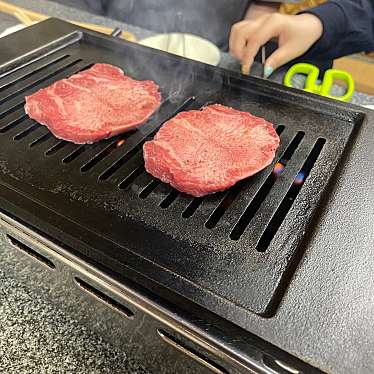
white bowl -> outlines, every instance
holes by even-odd
[[[374,105],[363,105],[363,107],[373,110],[374,110]]]
[[[169,34],[158,34],[139,41],[142,45],[161,50],[177,55],[182,56],[211,65],[218,65],[220,58],[220,52],[217,46],[208,40],[192,34],[171,33]]]
[[[21,24],[17,24],[17,25],[12,26],[3,31],[0,35],[0,37],[3,37],[20,30],[24,29],[26,26]]]

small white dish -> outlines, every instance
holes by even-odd
[[[186,33],[185,34],[177,33],[173,33],[169,34],[159,34],[140,40],[139,43],[145,46],[165,51],[177,55],[186,57],[198,61],[215,66],[219,64],[220,60],[220,52],[217,46],[211,42],[205,39],[195,35]]]
[[[3,31],[0,35],[0,37],[3,37],[15,32],[21,30],[26,27],[26,26],[22,24],[18,24],[13,26],[12,26]]]

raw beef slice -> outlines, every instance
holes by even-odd
[[[120,68],[107,64],[95,64],[91,68],[67,78],[56,82],[50,86],[40,90],[26,98],[25,112],[32,118],[41,124],[47,126],[56,137],[76,143],[91,143],[132,129],[145,122],[160,105],[161,97],[156,84],[152,81],[138,81],[126,76]]]
[[[247,112],[243,112],[221,105],[216,104],[205,107],[201,110],[194,110],[180,113],[165,123],[153,140],[145,143],[143,147],[146,171],[164,182],[169,183],[178,190],[197,197],[229,188],[237,182],[258,172],[270,164],[279,145],[279,138],[272,125],[264,119],[254,116]]]

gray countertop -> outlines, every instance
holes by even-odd
[[[41,284],[33,284],[27,278],[27,270],[14,266],[13,259],[0,249],[1,268],[0,273],[0,372],[9,374],[18,373],[122,373],[145,374],[149,373],[141,364],[127,356],[126,352],[120,351],[106,342],[83,325],[77,322],[74,317],[63,311],[51,302],[37,290]]]
[[[0,250],[0,295],[1,299],[0,310],[0,371],[10,373],[60,372],[93,373],[119,372],[124,373],[146,373],[141,365],[127,357],[125,352],[120,352],[84,327],[46,299],[41,297],[35,290],[37,286],[27,282],[27,276],[15,270],[12,260],[4,252]],[[349,360],[351,357],[342,357],[352,344],[360,344],[360,340],[354,341],[366,327],[358,324],[362,321],[358,317],[361,312],[357,308],[364,306],[360,299],[360,292],[356,289],[349,289],[354,286],[349,277],[356,277],[352,274],[339,274],[339,264],[331,264],[326,256],[324,264],[326,279],[314,279],[314,287],[309,293],[304,295],[299,304],[315,302],[317,316],[319,295],[324,292],[324,283],[331,277],[340,276],[342,288],[337,290],[335,295],[330,295],[339,304],[338,296],[350,292],[352,297],[357,297],[356,302],[352,307],[351,320],[357,331],[351,336],[347,328],[347,320],[341,320],[341,325],[335,325],[340,319],[335,318],[333,323],[326,323],[325,328],[318,331],[307,331],[311,328],[306,321],[305,328],[305,335],[318,334],[322,340],[330,340],[331,347],[342,353],[341,360]],[[47,1],[14,0],[13,3],[57,17],[86,21],[121,28],[132,32],[139,38],[149,35],[147,31],[83,12],[74,11],[70,8]],[[303,270],[296,273],[293,281],[296,288],[308,284],[307,269],[321,264],[321,260],[327,255],[325,251],[316,249],[316,243],[313,250],[307,252],[300,266]],[[353,250],[357,260],[355,270],[358,274],[365,275],[363,254],[357,249]],[[0,14],[0,32],[18,22],[12,17]],[[374,103],[374,97],[356,93],[352,102],[362,105]],[[223,54],[221,63],[223,67],[236,70],[240,67],[229,55]],[[343,329],[347,335],[346,346],[335,347],[341,343],[334,329]],[[344,184],[343,177],[331,199],[334,204],[339,191],[348,189],[350,183]],[[295,354],[302,351],[302,347],[290,342],[288,350]],[[335,219],[325,211],[321,219],[325,223]],[[285,296],[283,304],[293,302],[293,293],[291,292]],[[350,253],[342,252],[341,261],[349,261]],[[260,329],[256,333],[266,338],[270,333]],[[261,68],[256,65],[253,74],[261,73]],[[342,367],[335,361],[329,368]],[[364,225],[363,220],[356,220],[355,225]],[[369,329],[373,321],[366,320],[366,325]],[[77,350],[77,346],[85,347],[85,351]],[[279,81],[282,75],[278,74],[274,78]],[[312,239],[318,242],[317,233]],[[273,343],[277,344],[277,338],[273,337]],[[330,313],[338,313],[333,308]],[[361,369],[370,364],[368,361]],[[290,320],[296,315],[289,315]],[[89,360],[93,355],[96,360]],[[320,260],[314,261],[317,255]],[[352,167],[352,161],[347,163]],[[345,224],[341,218],[341,225]]]

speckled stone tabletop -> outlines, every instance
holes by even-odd
[[[36,290],[37,286],[27,281],[27,275],[16,272],[13,262],[2,249],[0,244],[0,373],[141,373],[149,373],[141,364],[127,356],[126,352],[120,351],[80,324],[74,318],[39,294]],[[75,11],[71,8],[48,1],[12,0],[14,4],[57,17],[91,22],[130,31],[140,38],[150,35],[148,31],[81,11]],[[8,15],[0,14],[0,32],[18,23],[16,19]],[[363,94],[356,93],[352,101],[358,105],[374,104],[374,97]],[[221,66],[230,69],[239,70],[239,64],[227,54],[222,54]],[[261,66],[256,65],[253,70],[252,74],[261,75]],[[280,83],[282,77],[282,71],[272,78]]]
[[[1,267],[0,274],[0,373],[13,374],[30,373],[130,373],[145,374],[149,373],[140,363],[126,356],[126,352],[120,351],[78,322],[72,317],[58,308],[35,290],[34,285],[19,279],[18,275],[12,271],[11,262],[5,265],[4,256],[0,254]]]

